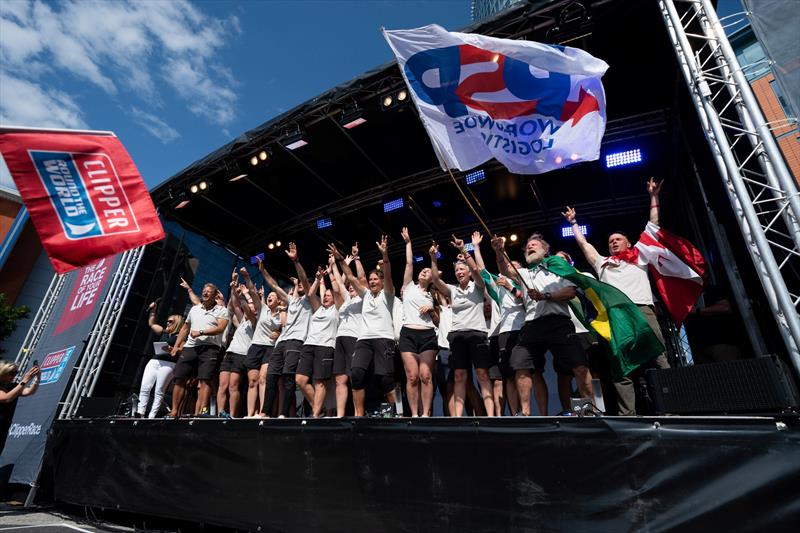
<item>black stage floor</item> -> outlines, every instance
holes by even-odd
[[[259,531],[386,531],[411,532],[444,531],[768,531],[793,530],[800,522],[800,420],[796,417],[627,417],[486,418],[257,420],[182,419],[177,421],[118,419],[70,420],[56,422],[49,439],[47,475],[57,501],[203,523]]]

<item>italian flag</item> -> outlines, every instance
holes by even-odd
[[[706,272],[706,264],[702,255],[692,243],[661,228],[656,224],[648,223],[635,246],[641,262],[647,263],[661,297],[676,326],[680,327],[682,323],[702,292],[703,288],[703,277]]]

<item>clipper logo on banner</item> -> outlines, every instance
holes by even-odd
[[[97,301],[97,297],[101,292],[111,273],[110,265],[111,261],[105,259],[84,268],[78,273],[78,281],[73,287],[55,330],[53,334],[58,334],[74,326],[90,316]]]
[[[100,236],[136,232],[139,228],[135,215],[126,197],[112,161],[106,154],[98,153],[93,154],[61,152],[28,151],[41,180],[49,194],[51,202],[68,239],[77,240]]]
[[[41,365],[41,380],[40,385],[44,385],[54,383],[59,380],[71,357],[75,349],[75,345],[55,352],[48,353],[45,357]]]

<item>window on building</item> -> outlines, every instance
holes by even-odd
[[[776,97],[780,104],[785,115],[788,114],[788,106],[786,102],[780,86],[777,82],[778,81],[773,79],[769,83]]]

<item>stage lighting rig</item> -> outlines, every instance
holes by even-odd
[[[309,144],[309,142],[305,134],[298,124],[296,124],[287,130],[281,142],[285,148],[293,151]]]
[[[363,112],[354,102],[352,105],[344,110],[339,123],[346,129],[351,129],[367,122]]]
[[[385,94],[381,96],[381,109],[386,110],[397,108],[406,104],[410,101],[410,94],[406,88],[402,88],[394,92]]]
[[[635,149],[620,152],[608,153],[606,154],[605,159],[606,168],[611,168],[641,163],[643,161],[643,157],[641,149],[637,148]]]

